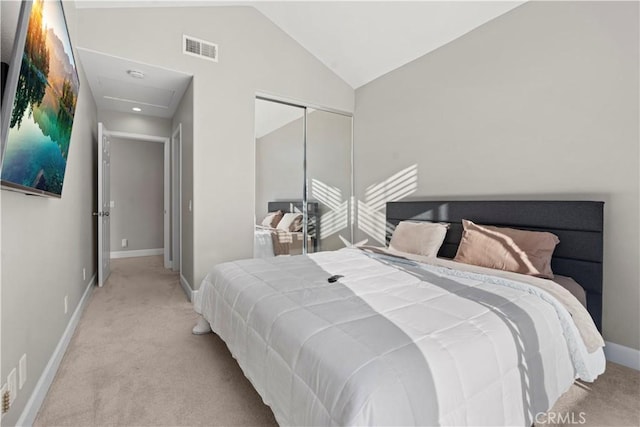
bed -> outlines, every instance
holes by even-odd
[[[455,253],[462,234],[460,223],[463,219],[520,229],[552,231],[561,238],[552,260],[554,272],[573,277],[586,289],[588,313],[577,301],[569,308],[554,296],[569,292],[543,278],[514,278],[513,273],[488,272],[457,265],[443,258],[429,263],[353,248],[304,256],[236,261],[216,266],[204,280],[194,301],[195,309],[227,345],[231,353],[281,425],[531,425],[537,413],[547,411],[577,378],[591,382],[604,371],[603,341],[596,328],[601,326],[603,204],[599,202],[498,201],[419,201],[387,203],[387,221],[390,234],[400,221],[445,221],[452,224],[438,255],[447,257]]]
[[[279,230],[274,228],[256,224],[254,232],[254,258],[267,258],[282,255],[298,255],[303,253],[303,245],[304,235],[303,231],[293,231]],[[317,234],[318,222],[317,218],[318,204],[315,202],[308,202],[307,206],[309,220],[307,224],[308,233],[307,242],[307,252],[317,252],[318,241],[315,237]],[[296,200],[288,200],[286,201],[276,201],[268,202],[267,212],[272,212],[281,211],[285,213],[303,212],[303,208],[302,201]]]

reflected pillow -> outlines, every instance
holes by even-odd
[[[391,250],[399,251],[427,257],[436,257],[439,250],[445,238],[449,224],[445,223],[402,221],[395,227],[389,246]]]
[[[302,213],[285,213],[283,217],[276,227],[277,229],[284,230],[292,232],[297,232],[301,231],[302,227],[302,223],[303,215]]]
[[[279,223],[283,217],[285,213],[281,210],[277,211],[268,213],[261,223],[261,225],[265,227],[276,228]]]
[[[559,241],[557,236],[548,232],[536,232],[509,228],[479,225],[467,220],[462,220],[464,229],[459,247],[454,260],[459,262],[550,279],[554,277],[551,268],[551,258],[554,250]]]

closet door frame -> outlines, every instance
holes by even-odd
[[[329,107],[321,106],[264,92],[257,91],[253,100],[260,100],[282,104],[303,109],[303,192],[302,196],[303,214],[303,254],[307,254],[308,248],[308,186],[307,163],[307,117],[309,109],[317,110],[337,114],[351,118],[351,133],[350,138],[351,142],[350,151],[350,212],[351,218],[355,217],[355,206],[352,202],[355,188],[354,177],[354,150],[353,127],[353,113]],[[354,231],[354,222],[349,219],[349,227],[350,237],[353,241]],[[319,235],[315,237],[319,240]],[[254,195],[256,190],[254,186]]]

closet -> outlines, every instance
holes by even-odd
[[[354,213],[353,198],[352,141],[352,116],[347,113],[258,96],[255,101],[255,139],[256,167],[254,255],[260,257],[297,254],[339,249],[352,242]],[[278,211],[282,212],[282,222],[276,217],[267,215]]]

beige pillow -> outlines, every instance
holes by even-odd
[[[261,225],[265,227],[276,228],[279,223],[283,217],[284,213],[281,209],[277,211],[268,213],[266,217],[262,221]]]
[[[409,253],[429,257],[436,257],[439,250],[444,240],[449,224],[443,223],[401,221],[394,230],[389,246],[391,250]]]
[[[472,221],[462,220],[464,229],[459,247],[454,260],[459,262],[491,268],[546,278],[553,278],[553,273],[551,269],[551,258],[554,250],[559,241],[557,236],[548,232],[538,232],[474,224]]]
[[[282,219],[279,223],[276,228],[282,230],[293,232],[297,232],[302,229],[302,225],[303,213],[285,213]]]

